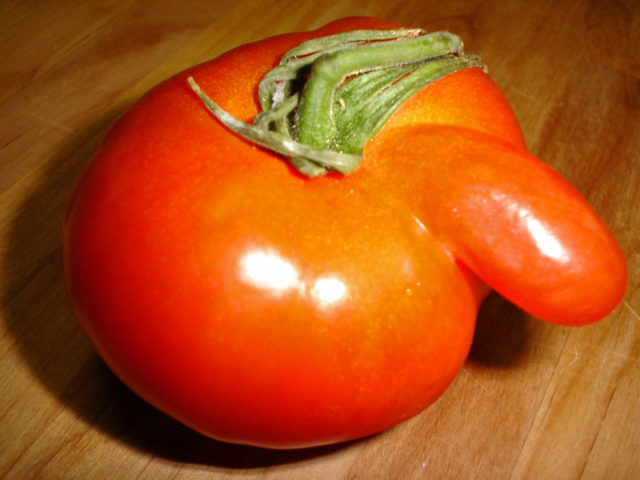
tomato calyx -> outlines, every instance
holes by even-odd
[[[252,125],[239,121],[221,108],[201,89],[191,76],[187,81],[214,116],[233,131],[257,144],[286,157],[297,170],[307,177],[318,177],[332,171],[347,175],[356,170],[361,163],[364,146],[376,134],[395,111],[410,97],[430,84],[461,69],[472,67],[485,68],[477,56],[464,54],[461,38],[448,32],[437,32],[429,34],[417,29],[359,30],[318,38],[305,42],[289,51],[283,56],[279,64],[264,77],[259,86],[259,98],[263,111],[257,115]]]

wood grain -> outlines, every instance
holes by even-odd
[[[640,199],[640,4],[635,0],[447,1],[390,0],[314,1],[266,0],[168,1],[10,0],[0,3],[0,335],[0,477],[8,479],[326,479],[640,479]],[[78,328],[67,304],[61,270],[59,232],[65,203],[76,179],[110,123],[149,88],[178,71],[247,42],[283,32],[312,29],[339,17],[368,14],[431,30],[448,29],[462,36],[468,51],[479,53],[511,102],[521,122],[530,149],[569,179],[590,201],[616,235],[628,259],[630,278],[626,299],[607,320],[576,330],[540,323],[493,294],[482,309],[472,353],[461,374],[442,398],[420,416],[373,437],[347,444],[302,451],[279,452],[229,445],[202,438],[148,406],[119,383],[101,362]]]

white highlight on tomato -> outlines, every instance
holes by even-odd
[[[344,299],[349,291],[346,284],[335,276],[322,276],[309,283],[300,278],[300,272],[292,262],[284,258],[275,251],[254,250],[246,254],[240,261],[241,278],[253,286],[276,295],[281,295],[286,292],[295,291],[304,296],[309,295],[318,306],[324,309],[337,303]]]
[[[299,286],[299,273],[293,264],[279,256],[277,253],[260,251],[256,251],[248,254],[241,260],[241,268],[245,278],[254,285],[260,288],[271,290],[276,292],[280,292]]]
[[[532,237],[537,247],[541,253],[551,258],[561,261],[567,259],[567,253],[559,241],[540,221],[532,216],[529,211],[522,209],[519,213],[520,218],[524,219],[528,232]]]
[[[332,277],[325,278],[320,278],[316,281],[311,290],[311,294],[314,299],[322,305],[332,305],[344,298],[347,292],[347,287],[343,282],[336,278]]]

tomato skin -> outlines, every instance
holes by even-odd
[[[475,223],[451,222],[444,209],[435,207],[434,196],[446,198],[449,209],[471,204],[454,182],[440,177],[453,171],[448,154],[438,136],[471,130],[484,148],[468,162],[504,148],[528,159],[518,124],[501,92],[485,74],[474,68],[448,76],[409,100],[366,148],[362,168],[347,177],[302,178],[285,161],[229,132],[207,112],[185,82],[189,74],[227,111],[246,122],[258,114],[257,83],[285,51],[307,39],[347,30],[397,27],[377,19],[353,18],[335,22],[314,32],[283,35],[241,47],[170,79],[147,94],[113,126],[77,185],[68,206],[63,232],[65,271],[71,304],[83,328],[106,363],[134,391],[160,409],[205,435],[221,440],[275,448],[298,448],[354,439],[384,430],[422,411],[442,394],[464,363],[472,341],[476,314],[490,288],[478,275],[494,280],[495,263],[475,261],[474,249],[486,250]],[[596,316],[613,306],[622,284],[619,252],[604,226],[594,220],[593,227],[609,249],[610,277],[616,277],[615,287]],[[526,287],[511,297],[526,304]],[[558,180],[561,196],[574,191]],[[423,161],[431,148],[440,160]],[[528,249],[527,258],[537,259],[535,248]],[[554,310],[562,310],[562,298]]]

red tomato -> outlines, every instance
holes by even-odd
[[[128,386],[153,405],[205,435],[225,441],[277,448],[296,448],[348,440],[379,432],[419,413],[441,395],[462,367],[471,346],[478,307],[492,287],[539,318],[563,324],[585,324],[606,316],[620,301],[627,280],[624,260],[616,242],[596,214],[564,180],[526,152],[520,128],[502,93],[484,72],[476,68],[459,71],[431,85],[407,101],[366,146],[363,165],[352,175],[304,179],[279,157],[233,134],[210,115],[185,82],[192,75],[212,98],[234,116],[249,123],[258,112],[257,84],[288,49],[308,39],[347,30],[397,28],[393,24],[375,19],[353,18],[332,23],[314,32],[283,35],[241,47],[168,80],[148,93],[113,126],[76,186],[65,218],[63,236],[66,278],[70,300],[81,325],[106,363]]]

